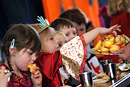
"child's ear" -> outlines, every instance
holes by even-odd
[[[16,47],[13,48],[9,47],[9,51],[10,55],[14,55],[16,51]]]

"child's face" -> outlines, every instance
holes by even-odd
[[[34,53],[29,49],[24,48],[19,51],[15,50],[15,53],[12,53],[11,56],[11,61],[15,61],[13,62],[11,62],[13,68],[14,66],[15,70],[17,66],[19,70],[24,71],[28,71],[27,65],[33,63],[34,63],[34,62],[36,59],[36,52]]]
[[[58,51],[67,41],[67,40],[66,36],[62,34],[56,33],[54,38],[57,40],[58,46]]]
[[[78,35],[77,34],[75,27],[74,29],[74,27],[68,28],[69,27],[65,27],[60,29],[59,30],[65,34],[67,38],[67,41],[69,41]]]
[[[51,33],[49,36],[48,34],[48,37],[41,40],[42,46],[41,51],[43,52],[47,52],[51,53],[57,51],[58,49],[58,45],[57,41]]]
[[[74,23],[75,29],[76,27],[77,33],[78,35],[86,33],[86,29],[85,24],[78,25],[77,23]]]

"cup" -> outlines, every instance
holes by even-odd
[[[89,86],[93,86],[93,81],[92,76],[93,78],[92,73],[93,72],[83,72],[85,73],[81,73],[79,74],[82,86],[84,87]]]
[[[112,60],[103,60],[99,62],[102,64],[107,64],[112,63]]]
[[[111,63],[109,64],[110,76],[112,79],[117,78],[117,72],[116,63]]]
[[[111,79],[115,79],[117,76],[117,72],[116,63],[110,63],[105,65],[106,70],[106,74],[110,76]]]
[[[104,73],[108,74],[108,72],[106,68],[109,63],[112,63],[112,60],[104,60],[100,61],[100,62],[102,66],[103,70]]]

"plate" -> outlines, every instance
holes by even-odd
[[[88,49],[88,53],[92,54],[101,55],[122,55],[120,54],[113,54],[109,52],[100,52],[100,50],[98,51],[99,50],[94,50],[94,48],[93,48],[89,50]]]
[[[123,64],[119,64],[118,67],[121,71],[126,71],[130,70],[130,63],[121,63]]]

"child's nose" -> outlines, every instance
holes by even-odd
[[[54,39],[56,44],[58,43],[58,40],[56,39]]]
[[[71,35],[71,39],[72,39],[77,36],[73,34]]]
[[[32,58],[32,59],[34,62],[37,58],[36,54],[34,54]]]

